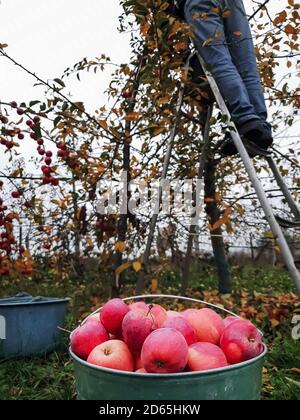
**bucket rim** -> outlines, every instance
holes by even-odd
[[[39,300],[33,301],[35,300],[24,301],[22,302],[21,300],[17,302],[18,301],[13,301],[9,302],[9,300],[4,298],[2,303],[0,298],[0,308],[13,307],[18,306],[39,305],[51,304],[56,303],[66,303],[70,302],[71,298],[51,298],[46,297],[45,300]]]
[[[135,378],[147,378],[166,379],[187,378],[199,376],[206,376],[213,375],[217,373],[223,373],[233,371],[254,364],[265,357],[268,351],[268,349],[265,343],[263,343],[263,352],[258,356],[249,360],[236,364],[220,368],[200,371],[190,372],[184,372],[164,374],[142,373],[124,371],[113,369],[103,367],[91,364],[79,358],[72,350],[69,346],[69,354],[73,360],[91,370],[98,372],[104,372],[110,374],[124,377]]]

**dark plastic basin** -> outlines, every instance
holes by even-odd
[[[65,320],[66,312],[69,299],[65,298],[33,297],[25,293],[20,294],[10,298],[0,299],[0,359],[7,359],[15,357],[23,357],[44,355],[54,350],[59,343],[60,335],[60,331],[58,327],[63,327]]]

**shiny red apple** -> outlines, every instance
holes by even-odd
[[[220,346],[230,364],[234,364],[249,360],[258,356],[262,353],[263,349],[262,336],[256,327],[249,321],[240,320],[240,321],[233,322],[225,328],[220,340]]]
[[[218,345],[220,340],[221,335],[225,328],[222,317],[214,311],[208,308],[204,308],[199,310],[195,309],[189,309],[183,312],[184,317],[192,326],[196,332],[197,340],[201,342],[207,342]]]
[[[129,311],[128,305],[118,298],[110,300],[105,304],[101,310],[100,314],[100,318],[102,323],[108,332],[112,334],[117,335],[121,334],[122,326],[122,322],[125,316]]]
[[[192,344],[197,342],[197,339],[195,331],[191,325],[187,320],[180,316],[173,317],[169,318],[166,320],[162,326],[162,328],[173,328],[180,332],[184,337],[185,338],[188,345],[188,346]]]
[[[95,347],[88,357],[87,362],[95,365],[112,369],[133,372],[134,368],[133,358],[131,353],[127,345],[123,341],[119,340],[110,340]]]
[[[172,328],[161,328],[152,332],[146,339],[142,348],[141,357],[142,365],[148,373],[175,373],[183,371],[187,363],[188,357],[188,346],[185,339],[181,333]]]
[[[93,349],[100,344],[110,339],[108,333],[100,321],[99,320],[92,319],[75,329],[72,333],[70,338],[72,351],[79,357],[86,360]]]
[[[187,365],[189,371],[200,371],[214,369],[224,367],[228,365],[226,357],[223,351],[217,346],[211,343],[197,342],[189,347],[188,357],[188,361]]]

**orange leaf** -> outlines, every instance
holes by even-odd
[[[128,114],[127,114],[124,119],[127,121],[135,121],[139,119],[140,115],[140,113],[136,112],[132,112]]]
[[[100,125],[104,130],[109,131],[109,128],[107,123],[106,120],[100,120],[98,121]]]

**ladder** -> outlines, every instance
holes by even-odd
[[[222,114],[230,124],[230,133],[234,144],[243,162],[245,168],[265,215],[265,217],[278,244],[285,264],[295,284],[299,297],[300,295],[300,274],[295,264],[293,256],[283,232],[282,228],[291,228],[300,227],[300,211],[281,175],[272,156],[272,152],[262,152],[261,156],[265,158],[281,191],[286,199],[288,205],[295,219],[290,221],[275,216],[271,205],[260,181],[248,152],[231,118],[231,115],[214,78],[208,69],[199,53],[195,51],[190,53],[185,65],[185,72],[188,72],[191,59],[196,55],[211,90],[214,98]],[[136,292],[139,296],[144,289],[145,281],[145,269],[148,265],[153,239],[158,218],[158,214],[162,197],[162,188],[160,185],[159,189],[156,210],[151,218],[149,234],[143,260],[144,269],[140,272],[137,284]],[[172,151],[176,134],[178,116],[180,112],[184,97],[185,84],[183,81],[180,87],[174,120],[171,130],[161,178],[161,181],[166,180]],[[204,149],[209,139],[209,122],[212,110],[211,107],[207,113],[207,118],[204,133]],[[191,238],[194,234],[194,229],[192,226],[189,233],[189,238],[188,247],[191,246]],[[200,165],[198,176],[202,177],[203,173],[203,162],[200,161]],[[201,155],[204,159],[205,152]]]

